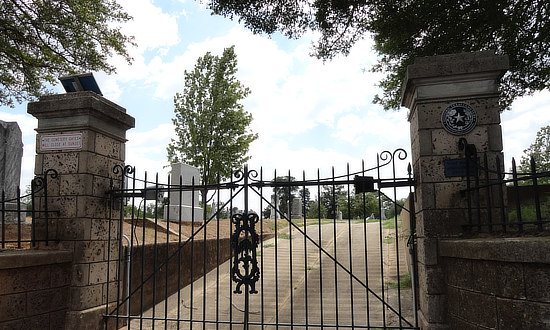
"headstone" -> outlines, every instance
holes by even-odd
[[[273,206],[270,206],[271,210],[270,215],[270,219],[275,219],[276,212],[277,212],[276,208],[277,204],[277,198],[276,194],[275,194],[271,196],[271,205]]]
[[[380,220],[386,220],[387,218],[385,213],[385,209],[382,207],[380,211]]]
[[[193,184],[197,186],[200,185],[200,172],[198,168],[182,163],[172,164],[170,183],[173,187],[170,192],[169,200],[170,204],[165,206],[164,214],[165,220],[174,221],[203,221],[204,210],[200,206],[200,196],[199,189],[192,191],[182,191],[180,200],[180,192],[175,189],[174,188],[180,185],[180,176],[181,178],[181,184],[188,187]]]
[[[292,199],[292,204],[291,213],[292,211],[291,218],[294,219],[298,219],[303,217],[303,211],[302,213],[303,207],[302,199],[300,197],[296,197]]]
[[[18,198],[17,188],[20,184],[21,168],[21,163],[23,152],[22,134],[17,122],[6,122],[0,120],[0,199],[1,197],[1,192],[4,191],[6,200]],[[16,213],[12,212],[8,212],[5,216],[5,221],[9,223],[17,221],[18,217]],[[5,203],[6,209],[16,209],[16,202]],[[26,207],[22,206],[23,210]]]

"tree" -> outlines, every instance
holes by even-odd
[[[550,171],[550,125],[541,128],[537,133],[534,143],[531,144],[530,147],[524,150],[524,154],[521,159],[519,168],[521,172],[529,173],[532,172],[531,167],[531,158],[533,158],[536,168],[537,173]],[[537,182],[542,183],[550,183],[550,178],[542,178]]]
[[[62,75],[86,71],[104,71],[112,74],[116,69],[107,61],[113,53],[123,56],[130,64],[132,60],[127,51],[127,46],[134,45],[132,38],[121,34],[119,25],[131,19],[114,0],[52,0],[48,1],[34,0],[8,0],[0,2],[0,65],[2,69],[0,75],[0,106],[13,106],[15,101],[20,103],[25,100],[31,100],[47,92],[45,83],[54,83],[56,78]]]
[[[334,186],[323,186],[322,189],[320,199],[321,204],[325,207],[326,211],[327,218],[331,218],[335,219],[337,217],[337,213],[339,206],[339,201],[346,200],[347,196],[347,193],[343,185],[338,185]]]
[[[257,139],[257,134],[252,133],[249,128],[253,116],[245,111],[240,102],[250,93],[249,89],[243,86],[235,76],[237,71],[237,61],[233,46],[224,50],[221,57],[215,56],[208,52],[203,56],[199,58],[193,70],[184,72],[185,83],[183,93],[177,93],[174,98],[175,110],[175,117],[172,121],[175,126],[177,139],[172,139],[167,148],[169,163],[185,162],[200,169],[203,184],[215,183],[218,179],[231,178],[232,170],[239,168],[251,157],[247,156],[250,143]],[[203,205],[207,204],[206,193],[203,193]]]
[[[276,203],[278,203],[277,208],[281,213],[289,215],[291,210],[290,208],[293,200],[296,197],[295,194],[298,190],[298,186],[290,186],[286,187],[274,187],[274,197],[276,197]],[[274,181],[275,182],[286,183],[295,181],[295,177],[291,176],[277,176]]]
[[[290,37],[297,37],[309,30],[320,32],[320,37],[314,47],[314,55],[322,59],[330,59],[339,54],[347,54],[355,43],[370,34],[374,37],[376,50],[380,55],[378,64],[373,67],[373,71],[385,73],[385,77],[379,84],[383,91],[383,95],[375,97],[375,102],[382,104],[385,109],[399,109],[401,86],[407,65],[412,64],[416,57],[485,50],[495,50],[497,54],[507,54],[510,59],[510,69],[503,79],[501,88],[503,93],[502,109],[508,107],[515,98],[550,87],[550,19],[550,2],[543,0],[511,0],[465,1],[413,0],[409,1],[393,0],[378,1],[344,0],[293,1],[283,0],[252,1],[232,0],[210,0],[209,6],[214,13],[230,17],[238,16],[241,21],[254,32],[270,34],[279,31]]]

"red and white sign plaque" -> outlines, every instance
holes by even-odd
[[[40,151],[57,150],[67,150],[82,149],[82,133],[72,133],[70,134],[62,134],[42,135],[40,139]]]

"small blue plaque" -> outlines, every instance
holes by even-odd
[[[461,158],[459,159],[454,159],[444,160],[444,174],[446,178],[453,177],[467,177],[466,158]],[[477,169],[476,162],[470,162],[469,175],[474,177],[477,173]]]

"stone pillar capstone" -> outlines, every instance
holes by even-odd
[[[104,327],[103,318],[108,294],[109,302],[116,301],[116,290],[118,247],[119,211],[110,209],[108,193],[111,178],[120,178],[113,174],[113,166],[124,164],[125,154],[126,131],[134,126],[134,118],[127,114],[125,109],[93,92],[79,92],[41,97],[38,102],[29,103],[27,112],[38,119],[35,168],[35,175],[41,175],[51,169],[57,171],[58,176],[48,180],[48,209],[59,213],[51,213],[46,232],[43,216],[35,219],[38,240],[49,239],[48,245],[73,252],[72,279],[71,278],[69,309],[66,320],[66,329],[99,329]],[[109,252],[112,262],[107,275],[107,257]],[[41,248],[47,244],[40,241]],[[109,245],[109,230],[111,240]]]
[[[459,140],[464,137],[468,143],[475,145],[479,156],[485,153],[492,164],[498,155],[502,161],[502,136],[500,122],[499,93],[498,87],[499,81],[508,68],[508,56],[498,56],[488,50],[484,52],[467,53],[417,58],[414,64],[408,67],[402,91],[402,105],[410,110],[409,114],[412,156],[414,176],[417,183],[415,200],[417,243],[419,310],[419,320],[422,329],[447,329],[449,323],[447,311],[447,297],[445,293],[445,280],[438,256],[438,239],[457,236],[464,232],[463,225],[467,224],[467,205],[464,195],[459,192],[466,188],[466,178],[452,168],[463,156],[458,148]]]

